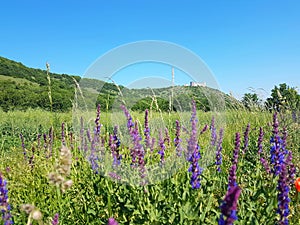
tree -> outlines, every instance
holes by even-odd
[[[267,108],[272,109],[279,111],[287,109],[292,110],[299,110],[300,108],[300,96],[297,91],[295,87],[290,87],[285,83],[281,84],[279,84],[279,87],[275,86],[271,91],[271,97],[266,99],[266,104]]]
[[[256,93],[245,93],[242,99],[242,102],[245,107],[250,110],[250,109],[254,107],[258,107],[260,105],[261,101],[257,95]]]

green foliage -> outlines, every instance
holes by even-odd
[[[242,99],[242,102],[245,107],[249,110],[251,110],[251,109],[259,107],[261,103],[261,101],[258,97],[256,93],[245,93]]]
[[[267,99],[266,103],[267,107],[273,109],[277,111],[284,110],[300,110],[300,96],[295,88],[291,87],[290,87],[285,83],[281,83],[283,84],[279,84],[279,87],[275,86],[271,91],[271,97]]]

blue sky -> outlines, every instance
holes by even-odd
[[[235,96],[240,97],[251,88],[267,96],[274,86],[284,82],[293,87],[300,87],[300,1],[263,0],[237,1],[228,0],[220,1],[213,0],[209,1],[188,0],[184,1],[133,0],[59,1],[16,1],[1,1],[0,24],[1,28],[0,43],[0,55],[23,63],[28,66],[36,68],[45,68],[45,61],[50,62],[52,72],[73,74],[83,76],[91,64],[98,58],[112,49],[130,42],[146,40],[160,40],[174,43],[189,49],[200,57],[209,67],[222,90],[227,93],[232,92]],[[157,76],[168,77],[171,73],[171,67],[148,63],[143,66],[139,65],[126,68],[115,76],[118,83],[127,85],[144,76]],[[176,80],[180,85],[189,81],[181,71],[175,70]]]

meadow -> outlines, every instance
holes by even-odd
[[[92,113],[93,120],[74,118],[74,113],[53,113],[37,109],[24,111],[0,112],[0,141],[1,207],[4,220],[3,224],[36,224],[109,224],[115,224],[108,218],[113,218],[120,224],[231,224],[230,219],[234,218],[234,224],[300,224],[300,204],[294,181],[299,176],[300,158],[300,117],[287,111],[276,114],[262,110],[228,110],[224,112],[209,112],[195,111],[179,113],[162,113],[149,111],[148,114],[126,111],[113,114],[99,110]],[[5,199],[3,189],[8,191]],[[226,222],[220,220],[221,214]]]

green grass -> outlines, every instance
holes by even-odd
[[[222,172],[217,174],[214,161],[203,162],[206,156],[214,155],[214,149],[210,149],[210,130],[198,137],[203,158],[199,163],[206,166],[201,178],[201,189],[193,190],[190,185],[190,175],[187,171],[189,164],[185,163],[169,178],[144,187],[132,183],[116,182],[102,174],[95,174],[80,148],[80,138],[72,122],[77,119],[72,113],[59,113],[53,114],[40,110],[29,110],[25,112],[0,112],[0,126],[1,130],[0,143],[0,171],[8,183],[9,199],[15,224],[26,224],[28,216],[20,210],[20,205],[28,203],[33,204],[43,213],[44,224],[51,224],[51,219],[55,213],[60,213],[60,224],[107,224],[108,217],[113,217],[121,224],[217,224],[220,214],[219,206],[227,190],[228,174],[231,162],[235,133],[240,132],[242,137],[248,123],[252,124],[249,139],[249,149],[244,156],[240,153],[237,174],[237,183],[243,189],[238,202],[238,220],[233,224],[275,224],[278,217],[276,213],[277,205],[277,192],[276,187],[278,178],[267,174],[261,164],[257,152],[257,142],[259,127],[263,127],[265,132],[264,147],[264,154],[268,156],[270,149],[269,139],[272,129],[272,114],[268,112],[235,110],[219,113],[207,112],[198,112],[198,119],[199,131],[206,124],[210,124],[213,115],[216,120],[217,132],[222,126],[225,130],[223,145],[223,157]],[[66,124],[66,139],[67,145],[72,151],[72,162],[71,173],[68,178],[73,180],[73,184],[70,189],[63,193],[54,185],[49,184],[48,176],[50,172],[55,171],[59,161],[61,144],[61,122]],[[190,113],[173,114],[150,112],[150,119],[151,135],[157,138],[158,130],[166,126],[169,130],[172,141],[175,136],[175,120],[180,119],[183,125],[190,130]],[[120,129],[119,135],[123,144],[128,137],[126,123],[126,119],[122,112],[116,113],[101,113],[100,120],[102,125],[101,136],[106,137],[111,133],[114,124],[118,124]],[[299,123],[294,123],[288,113],[280,120],[287,128],[289,133],[288,140],[288,149],[293,151],[295,166],[299,177],[300,158]],[[290,193],[290,224],[300,224],[300,204],[296,202],[296,194],[295,189],[292,185]],[[54,130],[53,156],[48,159],[49,148],[44,148],[43,137],[38,144],[37,135],[49,132],[51,126]],[[138,120],[141,135],[143,136],[144,115],[135,111],[132,115],[134,120]],[[120,153],[123,155],[122,164],[129,166],[130,160],[128,146],[124,145]],[[147,163],[152,164],[159,161],[159,155],[155,152],[146,154]],[[166,149],[166,157],[172,163],[175,149],[172,145]],[[21,131],[24,136],[27,157],[25,161],[19,136]],[[157,174],[167,174],[166,168],[158,166]],[[99,164],[109,170],[107,163],[112,159]],[[106,156],[111,154],[106,142],[105,148]],[[90,115],[85,114],[86,118],[95,118],[94,111]],[[29,164],[29,158],[34,155],[33,164]],[[182,138],[188,138],[188,135],[182,132]],[[92,127],[94,119],[88,125]],[[72,141],[70,134],[74,133]],[[36,220],[32,224],[38,224]]]

